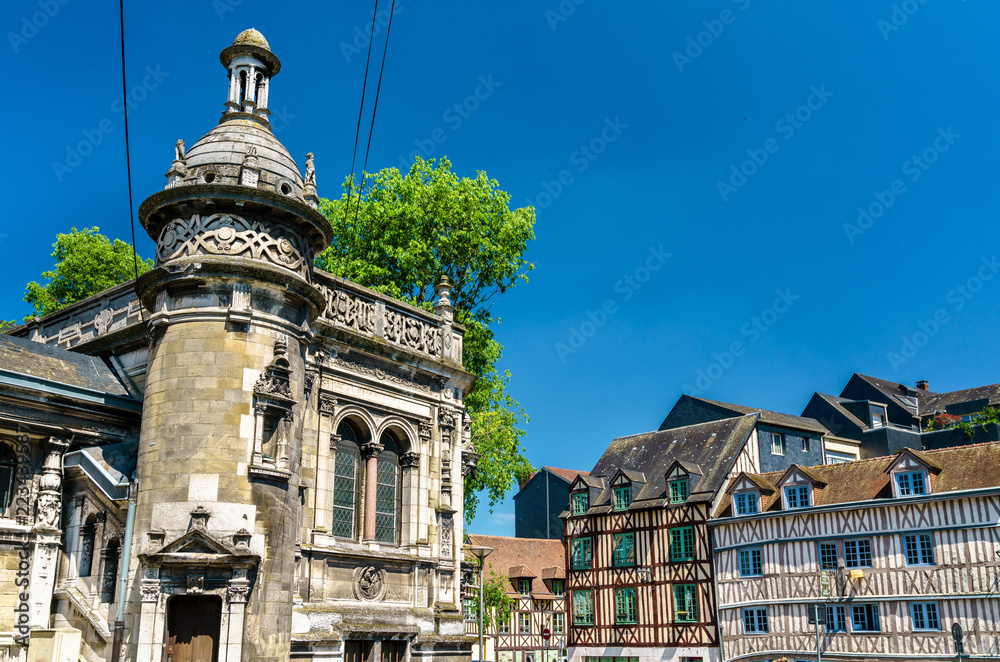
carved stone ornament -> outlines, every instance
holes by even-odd
[[[327,303],[323,316],[336,326],[345,327],[363,333],[376,335],[393,344],[426,353],[432,356],[440,356],[442,349],[442,328],[404,312],[389,309],[361,295],[324,285],[320,288]]]
[[[204,590],[204,585],[205,575],[203,571],[197,571],[187,573],[187,579],[186,592],[189,594],[201,594]]]
[[[227,589],[227,601],[231,603],[247,603],[250,587],[246,585],[238,585],[236,586],[229,586]]]
[[[143,580],[140,586],[140,598],[141,602],[157,602],[160,594],[160,581],[155,581]]]
[[[210,511],[209,511],[200,505],[190,512],[190,524],[193,529],[207,530],[208,521],[211,515]]]
[[[324,414],[333,415],[335,412],[335,408],[338,401],[336,397],[326,394],[320,394],[319,399],[319,404],[318,406],[320,413]]]
[[[330,359],[330,364],[358,373],[372,377],[378,380],[420,390],[427,393],[431,393],[429,384],[418,380],[400,371],[393,370],[389,368],[347,357],[337,356]]]
[[[384,450],[384,446],[383,446],[375,440],[371,440],[362,444],[360,448],[361,453],[364,458],[376,457]]]
[[[361,597],[367,600],[375,600],[380,599],[384,591],[385,585],[385,581],[384,572],[372,565],[362,568],[358,580],[358,590]]]
[[[418,434],[420,438],[426,440],[430,439],[432,432],[432,424],[428,421],[420,421],[418,425]]]
[[[175,258],[192,255],[220,255],[245,257],[264,261],[297,272],[309,279],[309,266],[312,260],[311,250],[303,239],[286,228],[231,214],[214,214],[206,216],[196,214],[188,218],[174,220],[165,226],[157,242],[156,265]],[[253,172],[253,168],[244,164],[244,174],[248,175]]]
[[[420,460],[420,454],[416,452],[406,452],[401,455],[399,459],[401,467],[406,468],[415,468],[419,466]]]
[[[58,529],[61,510],[61,501],[58,494],[41,494],[36,503],[36,522],[39,526],[51,529]]]
[[[452,551],[453,517],[449,514],[444,514],[441,518],[440,540],[441,554],[442,557],[451,557]]]

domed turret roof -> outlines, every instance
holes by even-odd
[[[260,32],[253,28],[250,28],[240,33],[234,40],[232,45],[248,45],[257,46],[265,49],[270,50],[269,44],[265,38]]]
[[[212,171],[219,183],[229,183],[224,180],[232,178],[234,184],[239,176],[239,171],[248,154],[255,153],[261,173],[261,183],[257,187],[280,191],[282,181],[293,183],[294,196],[301,198],[301,192],[304,182],[296,163],[287,150],[270,131],[253,121],[245,119],[231,119],[218,125],[202,137],[187,151],[186,160],[188,169],[208,168],[202,172]]]

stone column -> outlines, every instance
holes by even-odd
[[[35,524],[32,530],[34,542],[30,584],[30,591],[32,607],[32,627],[47,628],[56,572],[56,555],[61,542],[60,518],[62,510],[62,456],[68,447],[68,442],[50,436],[45,445],[46,454],[39,483],[39,495],[36,504],[36,515]]]
[[[66,554],[67,558],[66,581],[71,585],[78,576],[79,564],[79,554],[80,532],[83,525],[83,510],[85,499],[82,495],[74,498],[71,507],[70,523],[66,535]]]
[[[362,445],[361,452],[366,461],[365,484],[365,492],[363,541],[374,541],[376,537],[377,464],[377,457],[384,447],[374,440]]]

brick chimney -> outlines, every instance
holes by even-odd
[[[929,384],[928,380],[918,380],[916,383],[916,388],[920,390],[927,391],[929,390]]]

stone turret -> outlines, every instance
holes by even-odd
[[[139,488],[135,545],[130,660],[160,660],[162,641],[193,634],[172,632],[172,624],[187,622],[219,632],[220,660],[287,660],[289,656],[299,495],[306,347],[312,336],[311,326],[327,304],[313,281],[313,258],[330,240],[330,225],[316,209],[315,172],[311,153],[308,160],[309,183],[303,179],[294,160],[270,131],[267,111],[271,79],[281,67],[261,33],[248,29],[220,54],[230,75],[222,121],[187,150],[178,140],[166,189],[149,197],[140,207],[140,221],[156,245],[155,268],[141,277],[136,288],[149,314],[150,345],[137,473]]]

